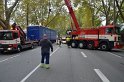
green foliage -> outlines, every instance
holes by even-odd
[[[77,18],[79,23],[81,27],[85,28],[89,28],[93,26],[92,21],[92,15],[93,17],[92,13],[92,9],[89,5],[87,1],[84,1],[82,4],[82,6],[78,8],[77,13]]]
[[[70,17],[68,11],[67,13],[67,8],[63,7],[67,5],[65,5],[64,0],[21,0],[21,1],[13,14],[11,18],[13,20],[23,27],[24,28],[28,27],[27,26],[27,19],[28,17],[28,21],[29,25],[41,25],[46,26],[53,29],[56,29],[59,33],[64,34],[65,31],[70,27],[71,27]],[[80,26],[84,28],[88,27],[92,27],[94,25],[95,27],[101,25],[101,21],[102,22],[99,17],[107,17],[111,22],[113,19],[113,1],[111,0],[107,0],[107,1],[104,7],[101,1],[102,0],[70,0],[72,4],[76,16]],[[118,12],[117,21],[118,22],[123,21],[122,17],[121,17]],[[124,3],[121,8],[123,12],[124,7]],[[119,4],[123,1],[121,0],[119,2]],[[105,11],[109,13],[107,15],[105,12]],[[103,9],[105,8],[106,10]],[[124,15],[124,12],[123,13]]]
[[[74,7],[77,7],[81,1],[82,0],[74,0]]]
[[[87,4],[84,9],[82,10],[84,10],[84,14],[82,19],[84,20],[82,20],[83,24],[82,27],[88,27],[88,28],[93,26],[92,21],[92,13],[91,9]]]
[[[3,0],[0,0],[0,18],[4,19],[3,18],[4,16],[4,9]]]
[[[28,12],[28,19],[29,25],[39,25],[46,26],[50,28],[55,29],[59,32],[62,33],[66,31],[65,29],[66,25],[65,22],[66,24],[66,16],[65,18],[66,14],[64,12],[67,10],[63,8],[63,4],[61,0],[54,0],[49,2],[49,0],[23,0],[20,4],[20,5],[16,11],[14,15],[13,13],[13,20],[15,21],[24,28],[28,27],[27,26],[26,22],[28,21],[26,19],[27,15]]]

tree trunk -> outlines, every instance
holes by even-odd
[[[119,6],[118,1],[119,0],[115,0],[115,1],[117,5],[117,7],[119,11],[121,17],[124,23],[124,16],[121,9],[121,6]],[[124,0],[122,0],[122,4],[121,2],[122,5],[124,2]]]
[[[4,17],[4,9],[3,0],[0,0],[0,18],[3,19]]]
[[[1,19],[0,20],[0,25],[2,28],[3,29],[7,28],[5,24],[5,21]]]
[[[12,13],[14,8],[19,1],[20,0],[15,0],[15,2],[9,9],[7,6],[7,0],[5,0],[5,11],[2,11],[0,13],[4,13],[5,12],[5,18],[1,18],[3,17],[4,17],[4,16],[0,17],[0,26],[2,26],[2,28],[6,30],[6,29],[10,29],[10,25],[9,25],[11,14]],[[4,2],[1,0],[0,3],[1,4]],[[3,5],[2,8],[4,8]],[[3,20],[4,19],[6,20]]]
[[[4,9],[3,0],[0,0],[0,28],[3,27],[1,28],[5,27],[4,28],[6,27],[2,19],[4,19]]]

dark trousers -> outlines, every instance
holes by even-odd
[[[70,41],[67,41],[67,46],[71,46]]]
[[[42,55],[41,59],[41,63],[49,64],[50,53],[44,53],[40,54]]]

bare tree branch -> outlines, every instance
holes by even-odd
[[[5,25],[5,21],[1,19],[0,20],[0,26],[4,27],[2,28],[7,28]]]
[[[124,22],[124,16],[122,12],[121,8],[118,3],[118,0],[115,0],[115,1],[117,5],[117,7],[119,11],[121,17]],[[122,0],[122,4],[124,1],[124,0]]]
[[[59,13],[64,5],[65,4],[61,5],[60,9],[58,10],[56,14],[45,26],[48,26],[52,21],[53,20],[59,15]]]

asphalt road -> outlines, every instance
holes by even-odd
[[[110,52],[106,51],[94,50],[81,49],[69,48],[65,45],[64,44],[60,47],[54,44],[54,52],[51,53],[50,64],[50,69],[41,68],[39,64],[40,64],[41,55],[40,54],[40,47],[38,47],[34,49],[28,50],[19,53],[15,53],[9,54],[9,53],[2,55],[4,54],[0,54],[0,82],[124,82],[124,51],[122,50],[113,50]]]

